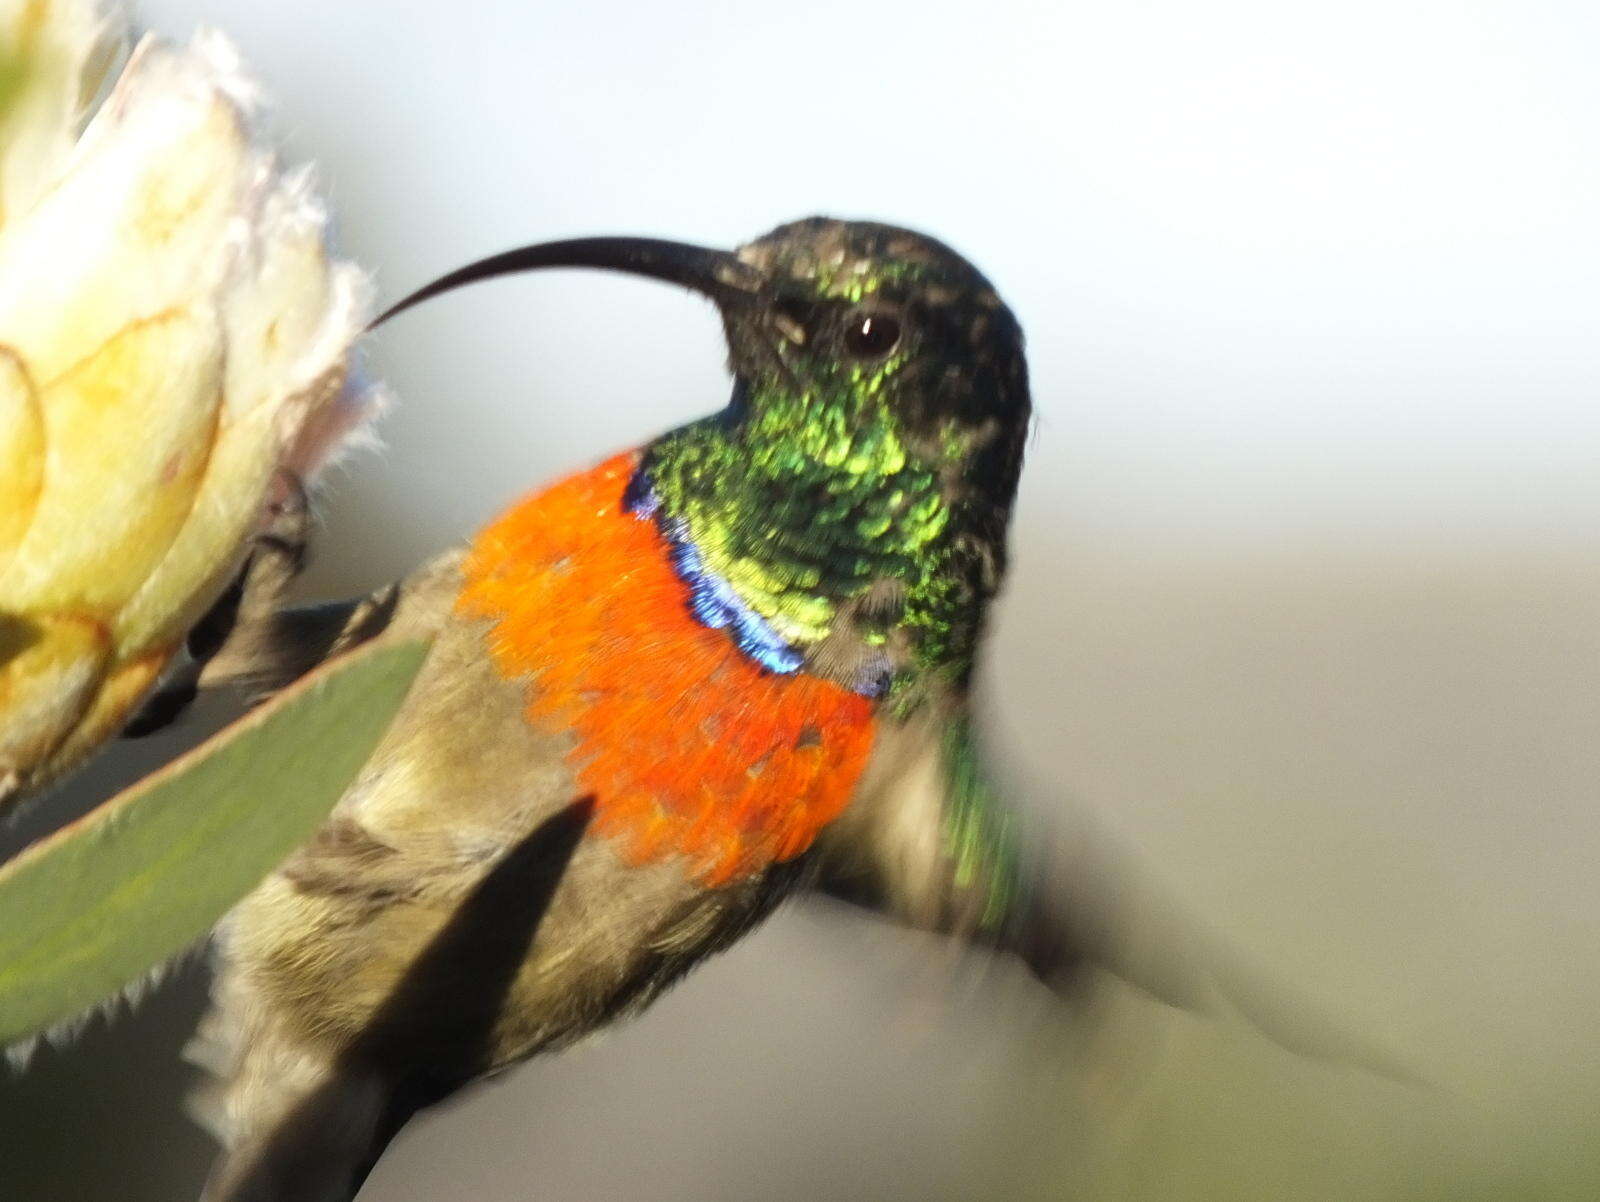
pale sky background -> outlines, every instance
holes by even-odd
[[[886,931],[793,910],[597,1047],[540,1062],[413,1125],[373,1176],[362,1202],[961,1198],[997,1196],[997,1157],[1057,1198],[1589,1197],[1600,1168],[1592,1121],[1600,1090],[1600,340],[1600,7],[1575,1],[1268,3],[530,3],[525,0],[143,0],[143,23],[171,36],[211,23],[231,35],[277,100],[271,123],[291,159],[317,162],[347,253],[373,269],[388,300],[466,260],[524,242],[591,233],[640,233],[730,245],[812,212],[890,220],[945,238],[989,274],[1027,329],[1038,419],[1019,509],[1013,580],[987,674],[1007,748],[1127,839],[1193,908],[1260,964],[1406,1052],[1441,1089],[1426,1100],[1316,1075],[1123,998],[1077,1024],[1129,1033],[1109,1075],[1059,1067],[1060,1015],[1004,970],[950,972]],[[334,483],[308,589],[319,596],[366,590],[460,540],[522,490],[714,407],[726,397],[720,331],[710,307],[675,290],[617,277],[563,272],[486,285],[417,310],[372,341],[367,362],[398,394],[381,455],[358,456]],[[141,1012],[0,1091],[0,1193],[31,1199],[175,1199],[193,1192],[207,1148],[176,1111],[184,1077],[170,1065],[199,988],[194,971]]]

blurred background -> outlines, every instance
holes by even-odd
[[[387,300],[468,259],[524,242],[589,233],[640,233],[731,245],[802,214],[875,217],[942,236],[987,271],[1028,329],[1038,422],[1020,498],[1012,579],[984,673],[993,726],[1012,763],[1119,838],[1194,912],[1259,967],[1404,1057],[1431,1085],[1420,1090],[1296,1060],[1248,1033],[1200,1022],[1105,985],[1068,1011],[1016,972],[820,906],[792,907],[626,1027],[572,1053],[532,1063],[413,1122],[369,1180],[362,1202],[1051,1198],[1224,1199],[1594,1198],[1600,1189],[1600,546],[1600,8],[1572,2],[1122,3],[528,3],[524,0],[141,0],[141,23],[171,37],[215,24],[235,40],[277,101],[270,123],[290,158],[316,161],[348,255],[371,267]],[[378,454],[359,454],[332,483],[307,596],[364,592],[462,539],[522,490],[723,403],[720,330],[709,305],[639,281],[570,272],[487,285],[416,311],[371,340],[368,363],[398,394]],[[0,1196],[33,1202],[171,1202],[196,1192],[211,1147],[180,1109],[191,1076],[175,1055],[201,1004],[205,972],[191,963],[138,1009],[0,1081]],[[163,754],[162,743],[125,754],[7,837],[13,844]]]

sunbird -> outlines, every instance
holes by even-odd
[[[471,1082],[641,1009],[706,956],[731,944],[797,890],[821,890],[914,925],[1017,954],[1044,981],[1065,990],[1075,964],[1095,961],[1169,1002],[1274,1023],[1175,918],[1128,895],[1084,849],[1026,825],[983,755],[972,712],[972,682],[990,605],[1000,587],[1031,409],[1021,328],[986,277],[939,240],[887,224],[814,218],[783,225],[732,252],[644,238],[605,237],[546,243],[492,256],[439,279],[389,311],[479,279],[533,269],[602,268],[679,284],[715,302],[725,328],[732,393],[722,408],[520,499],[461,548],[366,599],[301,610],[277,604],[297,542],[277,529],[227,599],[229,636],[205,667],[205,680],[276,683],[366,639],[430,637],[431,651],[396,722],[325,825],[238,906],[219,931],[219,969],[199,1055],[220,1077],[214,1112],[226,1146],[205,1191],[208,1202],[346,1202],[408,1116]],[[1285,1022],[1273,1034],[1317,1054],[1362,1054]]]
[[[70,772],[118,731],[134,736],[171,722],[200,689],[241,682],[265,694],[374,639],[428,640],[428,658],[398,719],[323,827],[232,912],[218,930],[215,1000],[194,1052],[219,1078],[206,1112],[226,1145],[205,1194],[213,1202],[346,1202],[409,1115],[470,1082],[640,1009],[707,954],[727,946],[795,892],[818,892],[1017,957],[1064,997],[1090,965],[1179,1007],[1249,1022],[1290,1049],[1393,1071],[1393,1058],[1349,1038],[1246,972],[1084,824],[1021,794],[980,740],[971,700],[987,614],[1005,573],[1007,536],[1031,413],[1020,326],[985,278],[946,245],[903,228],[816,218],[785,225],[731,253],[642,238],[591,238],[516,249],[448,274],[390,311],[476,280],[529,269],[596,267],[667,281],[711,299],[725,325],[733,391],[721,409],[524,498],[457,551],[364,599],[308,608],[289,605],[317,472],[379,410],[381,393],[347,362],[366,315],[366,275],[329,254],[310,177],[279,166],[253,129],[254,84],[216,34],[180,49],[148,35],[130,50],[123,25],[91,0],[0,0],[0,818]]]

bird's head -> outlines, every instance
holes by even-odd
[[[951,492],[971,488],[1007,505],[1014,490],[1030,406],[1020,327],[987,280],[961,256],[931,237],[887,225],[813,218],[782,226],[734,252],[737,262],[754,270],[754,290],[722,305],[732,370],[741,388],[735,400],[759,419],[765,409],[803,408],[822,439],[835,424],[892,436],[911,461],[942,476]]]
[[[906,666],[953,668],[964,676],[986,604],[1003,571],[1005,534],[1019,473],[1031,408],[1020,326],[986,279],[959,254],[928,236],[882,224],[813,218],[786,224],[732,252],[651,239],[591,238],[541,244],[497,255],[451,273],[394,306],[383,319],[421,300],[477,279],[540,268],[594,266],[678,283],[714,300],[723,317],[735,385],[726,410],[660,437],[648,450],[640,483],[645,505],[670,517],[706,569],[729,586],[786,649],[772,664],[801,664],[877,692]]]

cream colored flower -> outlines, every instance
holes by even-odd
[[[348,351],[364,325],[369,287],[362,272],[327,255],[323,215],[304,171],[285,173],[258,144],[251,126],[256,90],[222,37],[204,33],[183,49],[148,36],[129,52],[120,25],[90,0],[0,0],[0,800],[49,781],[118,730],[240,564],[281,471],[310,475],[374,411],[374,391],[349,381]]]

